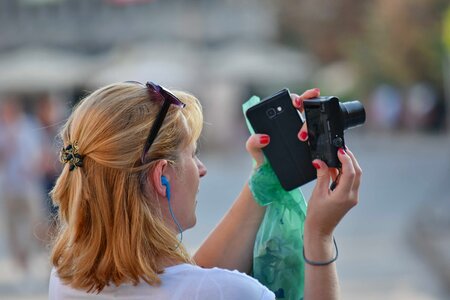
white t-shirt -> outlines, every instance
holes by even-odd
[[[217,268],[207,269],[188,264],[182,264],[166,268],[164,273],[160,275],[161,281],[161,285],[157,287],[152,286],[143,281],[134,287],[132,284],[123,284],[119,286],[108,286],[99,294],[77,290],[63,284],[60,280],[55,269],[52,270],[50,279],[49,292],[49,299],[99,299],[103,300],[112,299],[142,300],[144,299],[173,300],[201,300],[205,299],[224,300],[244,299],[247,300],[274,300],[275,296],[272,292],[253,278],[237,271],[231,271]]]

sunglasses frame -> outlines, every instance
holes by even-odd
[[[144,148],[141,157],[141,161],[143,165],[145,161],[145,156],[148,152],[151,146],[155,140],[169,109],[170,105],[174,105],[179,107],[183,109],[186,105],[167,89],[160,85],[154,83],[149,80],[146,84],[147,91],[149,92],[150,96],[156,96],[161,100],[163,100],[163,104],[150,130],[144,146]],[[154,100],[154,97],[150,98]]]

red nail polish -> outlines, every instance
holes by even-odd
[[[307,136],[308,136],[307,132],[304,131],[300,133],[300,139],[302,140],[306,140]]]
[[[344,149],[343,148],[339,148],[339,150],[340,154],[345,155],[346,153]]]
[[[302,103],[300,97],[298,97],[294,100],[295,102],[296,107],[301,107]]]
[[[314,162],[312,163],[314,167],[314,168],[319,169],[320,169],[320,165],[318,163]]]
[[[320,89],[319,88],[315,88],[314,90],[319,93],[320,93]]]
[[[260,143],[263,144],[268,144],[270,141],[270,137],[267,135],[263,135],[265,136],[261,136],[260,139]]]

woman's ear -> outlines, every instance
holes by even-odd
[[[161,177],[165,174],[164,171],[168,164],[167,160],[159,160],[156,164],[154,168],[148,172],[148,176],[147,179],[149,183],[153,187],[155,191],[158,195],[163,197],[167,197],[166,188],[167,187],[163,185],[161,181]]]

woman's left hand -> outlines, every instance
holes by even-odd
[[[247,151],[248,151],[255,161],[256,163],[254,167],[256,169],[257,169],[264,163],[265,159],[264,155],[261,149],[265,147],[270,143],[270,139],[269,135],[265,134],[253,134],[247,139],[246,146]]]

